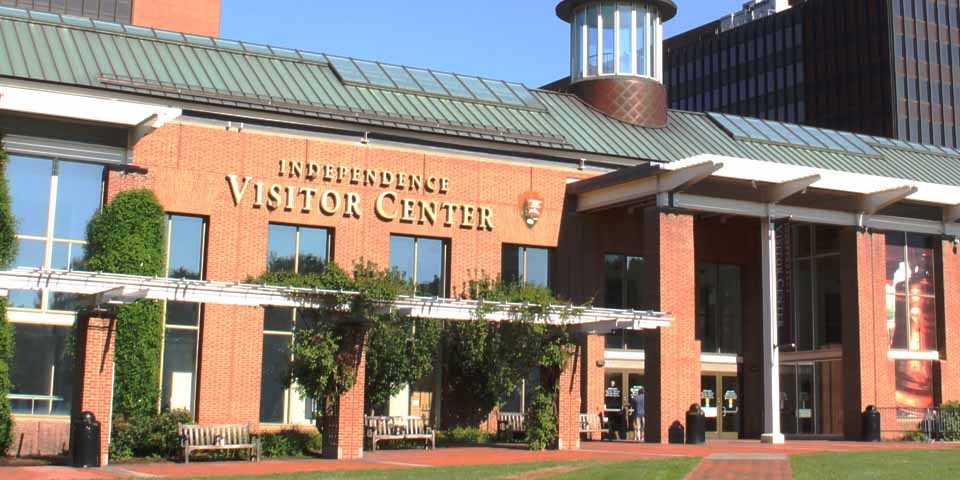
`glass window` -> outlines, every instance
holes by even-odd
[[[573,35],[572,61],[573,65],[572,75],[575,80],[581,79],[584,74],[584,57],[585,53],[584,46],[586,39],[584,32],[586,24],[586,9],[578,9],[575,16],[575,23]]]
[[[797,350],[806,351],[822,348],[841,343],[841,290],[842,272],[838,261],[841,230],[839,227],[820,225],[793,225],[791,229],[790,244],[789,248],[793,258],[791,275],[793,282],[792,315],[781,331],[781,341],[785,343],[791,341],[797,345]]]
[[[641,281],[643,273],[643,258],[612,254],[607,254],[605,258],[605,307],[610,308],[639,309],[641,301]]]
[[[161,409],[165,411],[174,410],[194,411],[199,328],[201,315],[201,305],[193,303],[168,302],[166,306],[161,381]]]
[[[275,272],[319,273],[323,271],[330,257],[331,238],[332,234],[329,229],[274,224],[270,224],[268,231],[268,244],[267,267],[268,271]]]
[[[550,287],[550,276],[552,256],[552,250],[548,249],[513,245],[503,245],[501,276],[504,281],[510,283],[523,283],[546,287]]]
[[[936,289],[934,274],[934,240],[931,236],[899,232],[892,232],[886,234],[886,285],[887,325],[891,348],[913,351],[937,351],[937,334]]]
[[[73,376],[73,357],[67,343],[70,336],[70,327],[64,326],[21,324],[13,323],[15,349],[14,360],[10,373],[11,387],[9,398],[14,413],[21,414],[50,415],[69,415],[71,407]]]
[[[603,31],[602,45],[603,49],[603,74],[612,74],[616,72],[614,67],[616,42],[615,38],[616,32],[615,26],[616,8],[615,3],[609,2],[605,2],[602,6],[601,20]]]
[[[933,362],[925,360],[895,360],[894,365],[895,372],[897,417],[904,417],[923,418],[923,409],[934,407],[934,383]]]
[[[416,295],[444,297],[448,294],[448,259],[449,243],[445,240],[420,237],[413,237],[397,235],[391,235],[390,244],[390,267],[397,270],[406,281],[410,283]]]
[[[500,412],[517,413],[524,413],[534,398],[535,390],[540,384],[539,369],[533,369],[528,375],[501,403],[500,408]]]
[[[605,378],[604,401],[605,409],[610,410],[620,410],[623,408],[624,402],[622,390],[623,390],[623,374],[619,372],[613,373],[606,373]]]
[[[633,20],[633,10],[630,5],[620,5],[618,8],[619,33],[618,62],[617,72],[623,74],[634,74],[634,68],[632,59],[633,45],[632,43],[635,30]]]
[[[100,193],[102,189],[103,175],[103,167],[99,165],[60,161],[58,165],[58,176],[54,236],[59,239],[80,240],[85,240],[87,225],[99,208],[101,203]]]
[[[740,267],[736,265],[715,264],[705,263],[697,266],[697,291],[696,291],[698,334],[703,352],[725,353],[740,354],[742,315],[742,301],[740,283]]]
[[[17,225],[17,231],[18,235],[43,237],[47,237],[47,225],[53,164],[53,160],[30,158],[12,155],[8,158],[7,169],[8,182],[12,201],[12,209]]]
[[[600,15],[599,6],[592,6],[587,8],[587,26],[588,42],[587,65],[587,76],[596,76],[598,73],[598,67],[599,55],[598,51],[599,45],[599,19]]]
[[[295,325],[304,319],[305,315],[299,310],[290,308],[266,307],[264,311],[264,334],[263,339],[260,399],[260,421],[264,423],[285,424],[308,424],[312,422],[315,403],[312,399],[302,397],[297,386],[287,388],[287,375],[289,364],[292,359],[292,346]]]
[[[648,18],[646,9],[639,5],[636,10],[636,54],[637,74],[642,75],[651,75],[647,64],[646,47],[648,39],[647,24]]]
[[[205,236],[206,238],[206,222],[204,218],[178,215],[167,215],[167,241],[168,245],[167,276],[171,278],[203,279]]]

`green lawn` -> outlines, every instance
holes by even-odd
[[[828,453],[792,456],[791,463],[795,480],[905,480],[946,479],[960,477],[960,450],[921,450],[842,453]]]
[[[700,459],[684,458],[673,458],[665,460],[635,461],[611,463],[603,462],[555,462],[434,468],[415,468],[388,470],[368,470],[337,472],[321,472],[235,477],[236,479],[307,480],[436,480],[453,478],[470,479],[495,479],[509,477],[539,470],[549,473],[555,470],[556,474],[549,474],[545,478],[568,479],[606,479],[643,478],[647,480],[681,480],[697,463]]]

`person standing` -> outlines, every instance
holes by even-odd
[[[642,386],[640,387],[635,395],[632,396],[630,400],[630,404],[633,411],[633,426],[635,437],[638,441],[643,441],[644,437],[645,415],[645,392]]]

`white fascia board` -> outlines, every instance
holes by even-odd
[[[740,158],[706,154],[660,165],[663,170],[674,170],[709,161],[723,165],[720,169],[711,176],[736,180],[775,183],[783,183],[800,178],[819,174],[820,178],[809,187],[846,193],[869,194],[893,190],[906,186],[917,187],[916,191],[906,196],[906,200],[941,205],[956,205],[960,194],[960,187],[920,182],[911,180],[863,174]]]
[[[17,112],[31,114],[137,127],[158,128],[182,115],[182,109],[159,105],[112,98],[61,92],[36,88],[29,88],[0,83],[0,111]]]

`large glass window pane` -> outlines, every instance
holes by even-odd
[[[526,248],[526,263],[525,274],[526,282],[531,285],[535,285],[544,287],[549,286],[550,252],[548,249],[538,248]]]
[[[48,304],[47,309],[49,310],[75,312],[83,309],[91,305],[90,296],[72,293],[54,292],[47,292]]]
[[[268,231],[268,248],[267,269],[271,272],[293,272],[295,269],[296,247],[296,227],[284,225],[270,224]]]
[[[625,74],[633,74],[632,59],[633,50],[632,43],[632,37],[635,31],[633,23],[633,11],[631,5],[620,5],[618,9],[619,17],[619,44],[618,73]]]
[[[68,415],[70,411],[72,392],[73,362],[67,343],[70,327],[40,325],[13,324],[15,348],[14,361],[10,372],[12,405],[15,413],[50,415]]]
[[[328,257],[328,245],[329,235],[327,229],[300,227],[299,257],[298,268],[299,273],[320,273],[324,270]]]
[[[54,234],[56,238],[76,240],[84,240],[86,236],[86,227],[93,216],[100,207],[102,198],[102,192],[103,166],[72,162],[58,161],[58,180]]]
[[[811,434],[815,433],[815,413],[814,368],[812,364],[801,364],[797,366],[797,371],[798,404],[796,413],[798,422],[798,433],[805,434]]]
[[[605,255],[605,301],[604,306],[608,308],[622,308],[624,304],[623,292],[625,261],[625,257],[618,255]]]
[[[638,309],[642,308],[642,293],[643,259],[639,257],[626,257],[626,269],[625,273],[626,281],[626,293],[625,297],[626,303],[624,308]]]
[[[264,319],[264,331],[277,332],[292,332],[294,326],[293,309],[285,307],[264,307],[265,314]]]
[[[598,73],[599,49],[599,20],[600,12],[598,6],[594,6],[587,9],[588,50],[587,65],[587,76],[596,76]]]
[[[262,367],[261,372],[260,411],[260,421],[266,423],[284,423],[284,402],[286,387],[286,373],[290,358],[290,349],[291,337],[286,335],[264,335],[263,340]]]
[[[623,330],[615,330],[605,335],[605,349],[624,349],[624,341]]]
[[[796,303],[795,314],[796,335],[795,340],[798,350],[813,350],[813,312],[811,307],[813,300],[812,284],[813,282],[812,261],[808,259],[796,261],[794,277],[796,283],[794,287]]]
[[[197,344],[197,330],[167,329],[165,335],[163,360],[161,409],[166,410],[193,410],[193,393],[195,381],[196,354]]]
[[[51,268],[66,270],[83,270],[83,262],[85,255],[86,246],[84,244],[56,241],[53,245],[51,264]]]
[[[165,321],[166,325],[171,325],[195,327],[199,327],[200,308],[200,304],[195,303],[177,302],[168,302],[166,306],[166,312]]]
[[[580,9],[576,12],[575,21],[575,29],[573,35],[573,76],[575,80],[583,77],[583,71],[584,57],[585,53],[583,48],[584,40],[584,27],[586,24],[586,9]]]
[[[202,279],[204,237],[205,233],[205,223],[204,218],[175,215],[170,215],[169,220],[169,233],[168,276],[172,278]]]
[[[841,280],[842,272],[840,264],[834,256],[820,257],[815,260],[816,279],[815,284],[815,314],[816,320],[815,324],[816,344],[817,348],[841,342],[841,317],[842,313],[841,298]]]
[[[780,365],[780,389],[781,429],[784,434],[796,434],[798,430],[797,407],[798,409],[797,374],[797,370],[796,365],[790,364]]]
[[[736,265],[718,265],[717,321],[718,341],[718,351],[724,353],[740,353],[742,334],[741,328],[742,322],[742,303],[740,273],[740,267]]]
[[[12,203],[12,211],[17,223],[17,233],[22,235],[41,236],[46,236],[51,177],[53,168],[53,161],[49,160],[15,156],[10,156],[7,165],[7,173]]]
[[[509,283],[520,283],[523,279],[523,248],[515,245],[503,245],[502,249],[501,272],[501,277],[504,282]]]
[[[910,410],[934,407],[934,399],[933,390],[934,386],[933,361],[917,360],[897,360],[894,362],[896,385],[896,404],[898,408],[898,416],[909,416],[915,413]]]
[[[934,261],[933,238],[926,235],[907,234],[907,259],[909,267],[908,275],[911,295],[934,296],[936,292],[934,278]]]
[[[27,267],[38,268],[43,267],[44,263],[45,249],[45,242],[36,240],[29,240],[19,239],[18,244],[17,256],[14,261],[13,267]]]
[[[390,239],[390,265],[391,269],[396,269],[401,275],[403,279],[410,283],[414,282],[415,262],[415,240],[413,237],[399,236],[393,235]]]
[[[424,296],[444,296],[445,277],[444,260],[444,244],[443,240],[420,238],[418,242],[417,269],[417,294]]]
[[[602,7],[603,39],[603,74],[610,74],[615,73],[615,69],[614,65],[615,59],[615,48],[616,44],[615,39],[615,15],[616,7],[615,3],[609,2],[605,2]]]
[[[701,348],[703,352],[714,352],[718,351],[717,333],[716,329],[717,287],[716,264],[700,264],[697,268],[696,310],[698,337],[701,341]]]
[[[605,374],[604,404],[607,410],[620,410],[623,406],[622,390],[623,384],[623,375],[619,372]]]
[[[641,75],[650,75],[646,58],[647,30],[647,13],[645,8],[637,5],[636,10],[637,23],[636,28],[636,49],[637,73]]]

